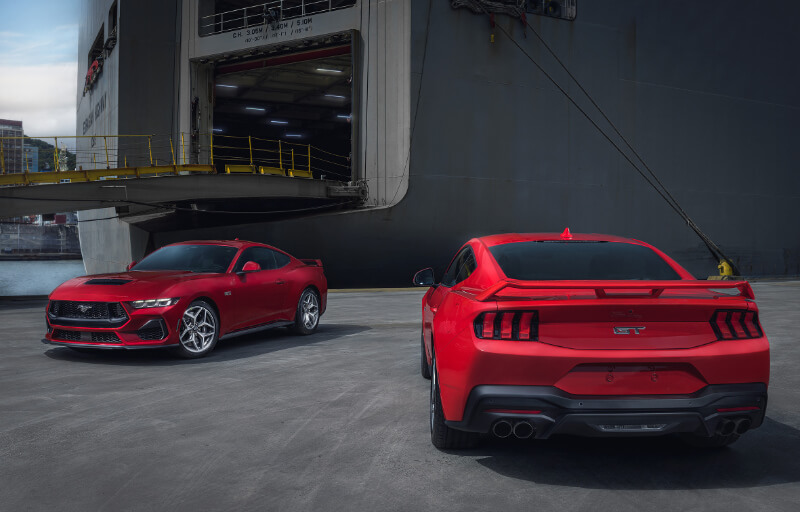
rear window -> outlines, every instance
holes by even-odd
[[[573,241],[537,241],[511,243],[494,246],[489,249],[507,277],[522,280],[677,280],[681,277],[657,253],[646,247],[634,244],[615,242]]]

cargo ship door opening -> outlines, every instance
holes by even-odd
[[[257,172],[350,182],[358,179],[353,174],[353,139],[356,132],[354,124],[353,80],[354,72],[352,47],[349,39],[334,46],[295,48],[295,52],[262,55],[217,63],[214,69],[212,86],[213,110],[214,160],[219,172],[225,172],[225,165],[251,165]]]

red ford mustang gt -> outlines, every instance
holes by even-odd
[[[591,436],[658,435],[677,433],[696,446],[725,446],[764,421],[769,371],[769,345],[760,325],[752,289],[746,281],[700,281],[658,249],[639,241],[604,235],[571,235],[568,230],[561,234],[503,234],[470,240],[457,254],[438,285],[430,268],[414,276],[414,285],[431,286],[422,301],[421,374],[431,379],[430,422],[432,443],[439,448],[463,448],[475,444],[479,433],[492,433],[498,437],[545,438],[557,433]]]
[[[166,246],[152,253],[123,273],[79,277],[62,284],[51,293],[46,313],[47,333],[44,343],[62,345],[77,349],[131,349],[161,347],[173,347],[182,357],[193,358],[201,357],[212,351],[218,340],[270,327],[287,326],[300,335],[314,332],[326,307],[327,283],[320,260],[299,260],[276,248],[256,243],[236,240],[232,241],[191,241]]]

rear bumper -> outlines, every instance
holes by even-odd
[[[462,421],[445,421],[449,427],[460,430],[487,433],[497,421],[505,420],[511,423],[526,421],[534,426],[534,438],[547,438],[554,434],[567,434],[596,437],[611,436],[648,436],[675,433],[692,433],[711,437],[723,420],[749,418],[752,429],[760,426],[764,419],[767,402],[767,386],[762,383],[711,385],[689,395],[627,396],[574,396],[550,386],[483,385],[475,387],[468,397]]]

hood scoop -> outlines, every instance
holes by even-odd
[[[91,285],[123,285],[132,281],[133,280],[119,279],[107,279],[100,278],[96,279],[92,279],[85,282],[84,284]]]

